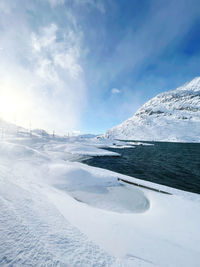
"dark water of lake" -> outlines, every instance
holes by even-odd
[[[200,194],[200,143],[181,143],[159,142],[148,142],[155,145],[141,145],[130,148],[121,149],[117,148],[107,148],[107,150],[113,151],[121,154],[122,157],[98,156],[83,160],[82,162],[92,166],[103,168],[141,179],[187,191],[188,191]]]

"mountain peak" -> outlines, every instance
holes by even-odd
[[[176,89],[179,90],[189,90],[196,91],[200,91],[200,77],[195,77],[195,78],[191,80],[192,81],[186,83],[182,86]]]

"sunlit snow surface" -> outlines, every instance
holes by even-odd
[[[199,266],[200,256],[200,233],[199,229],[200,221],[200,199],[198,195],[139,180],[109,171],[84,165],[75,161],[82,155],[108,155],[110,152],[100,148],[115,145],[126,146],[123,142],[115,142],[102,139],[66,138],[51,137],[29,134],[11,127],[1,136],[0,146],[0,266],[155,266]],[[118,177],[171,192],[173,195],[163,194],[121,183],[117,179]],[[109,156],[120,156],[112,153]]]

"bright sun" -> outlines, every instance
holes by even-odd
[[[5,85],[0,87],[0,118],[1,118],[7,121],[15,123],[17,119],[17,121],[18,121],[25,126],[29,123],[32,105],[31,100],[31,98],[27,96],[23,90],[14,86],[8,86],[7,84],[3,84]]]

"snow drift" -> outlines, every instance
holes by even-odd
[[[100,149],[114,144],[111,139],[63,138],[40,135],[19,130],[15,127],[0,123],[4,132],[0,139],[0,266],[82,266],[87,267],[96,266],[101,267],[110,266],[114,267],[151,266],[191,266],[198,267],[200,259],[200,233],[199,229],[200,221],[200,195],[190,193],[130,177],[103,169],[88,166],[79,162],[74,162],[74,158],[78,153],[86,155],[108,155],[108,151]],[[154,191],[120,182],[118,178],[155,188],[171,193],[172,195],[163,194]],[[123,142],[115,141],[115,146],[124,145]]]

